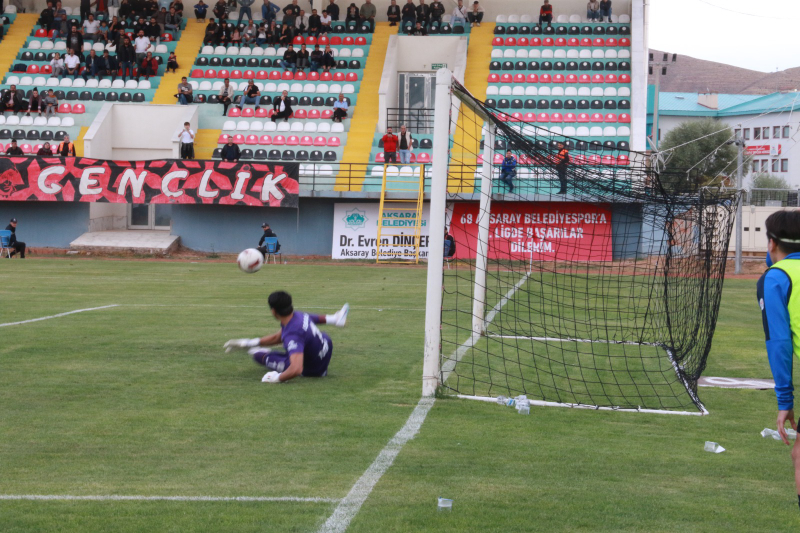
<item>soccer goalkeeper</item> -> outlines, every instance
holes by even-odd
[[[322,332],[317,328],[316,324],[329,324],[340,327],[345,325],[350,306],[346,304],[334,315],[317,315],[293,310],[291,295],[283,291],[277,291],[269,295],[268,303],[273,315],[281,324],[281,331],[261,338],[230,340],[223,345],[227,354],[235,349],[247,350],[256,362],[267,367],[270,371],[262,377],[262,382],[269,383],[284,382],[299,376],[312,377],[321,377],[326,376],[332,353],[332,341],[328,334]],[[282,344],[286,352],[273,351],[269,346]]]
[[[769,216],[765,222],[768,240],[767,271],[760,279],[757,286],[757,297],[762,313],[768,359],[775,383],[775,390],[778,403],[777,428],[784,442],[790,444],[785,428],[787,420],[793,429],[797,429],[793,408],[792,353],[800,357],[800,210],[788,211],[779,211]],[[792,451],[798,500],[800,506],[800,439],[796,439]]]

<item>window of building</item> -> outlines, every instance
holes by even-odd
[[[761,172],[764,173],[768,172],[768,160],[761,160]]]
[[[749,140],[750,138],[750,129],[748,128],[746,128],[742,131],[744,132],[743,136],[744,140]]]
[[[761,132],[762,132],[761,128],[754,128],[753,131],[753,136],[754,140],[758,140],[761,139]]]
[[[781,172],[788,172],[788,159],[782,159],[780,160],[781,168]]]
[[[735,136],[735,138],[739,138],[741,133],[741,129],[736,129],[734,130]]]
[[[762,138],[765,139],[769,139],[770,137],[770,128],[768,127],[764,127],[762,131]]]
[[[752,163],[752,172],[754,173],[758,173],[759,171],[759,160],[753,160]]]
[[[772,136],[774,138],[780,138],[781,131],[781,127],[779,126],[775,126],[773,127]]]
[[[778,159],[774,159],[773,161],[772,159],[772,172],[775,173],[779,171],[779,161]]]
[[[783,138],[789,138],[790,136],[790,131],[791,129],[789,125],[783,127]]]

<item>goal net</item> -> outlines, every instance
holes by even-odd
[[[697,394],[697,381],[705,367],[718,314],[726,257],[736,206],[737,191],[699,187],[685,175],[664,180],[652,167],[646,154],[629,152],[625,143],[603,135],[603,142],[569,136],[579,124],[553,122],[571,118],[554,112],[548,123],[524,121],[524,114],[490,108],[453,80],[451,88],[445,224],[455,244],[455,254],[444,260],[437,379],[440,393],[481,399],[524,394],[542,404],[611,409],[653,410],[691,414],[707,413]],[[502,166],[509,150],[517,166]]]

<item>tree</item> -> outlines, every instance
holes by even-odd
[[[662,176],[662,181],[667,188],[672,190],[684,188],[688,185],[710,185],[719,184],[725,177],[736,172],[737,146],[725,142],[735,139],[731,128],[718,120],[709,118],[697,121],[687,121],[667,133],[659,148],[664,151],[674,148]],[[691,174],[686,175],[691,168]]]
[[[790,187],[787,181],[783,177],[772,175],[768,173],[758,173],[753,178],[753,182],[752,187],[759,189],[789,189]]]

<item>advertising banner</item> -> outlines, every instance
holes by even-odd
[[[297,208],[299,193],[299,165],[295,163],[232,163],[217,161],[190,160],[114,161],[79,158],[39,157],[0,157],[0,201],[39,201],[177,204],[212,204],[284,207]]]
[[[366,259],[375,260],[377,252],[377,239],[379,216],[379,203],[336,203],[334,209],[332,255],[332,259]],[[384,221],[385,233],[381,236],[385,244],[389,245],[391,251],[397,253],[398,258],[410,257],[414,251],[406,244],[413,241],[416,210],[414,203],[408,203],[408,210],[402,209],[403,204],[393,204],[392,208],[402,208],[392,212],[391,220]],[[421,234],[420,259],[427,259],[428,254],[429,216],[429,207],[426,203],[423,207],[423,216]],[[408,227],[408,232],[402,229]]]
[[[491,208],[489,235],[489,258],[497,259],[532,260],[607,261],[612,259],[612,240],[611,209],[605,204],[573,203],[554,203],[493,202]],[[450,231],[456,242],[456,259],[474,259],[478,232],[479,203],[456,203],[453,208]]]

